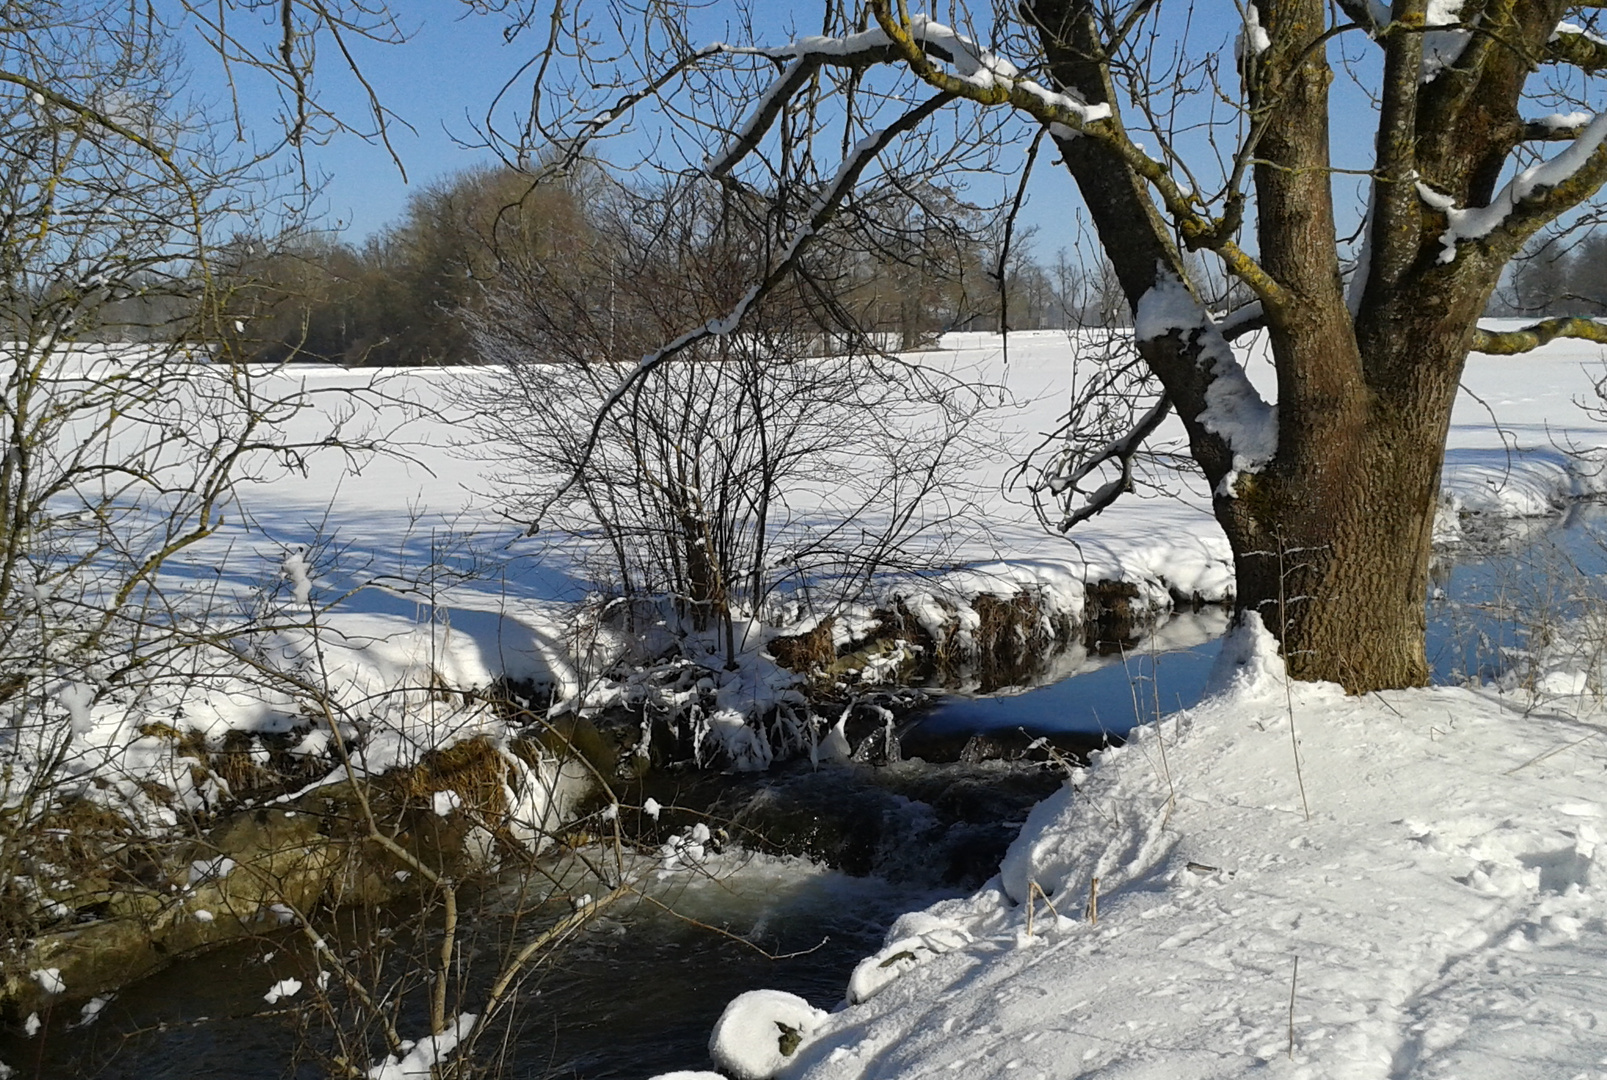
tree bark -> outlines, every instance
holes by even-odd
[[[1280,454],[1269,470],[1240,479],[1233,497],[1218,495],[1214,508],[1235,553],[1238,612],[1255,611],[1282,645],[1289,672],[1296,678],[1336,681],[1353,693],[1426,684],[1430,675],[1425,649],[1428,568],[1444,446],[1466,348],[1460,339],[1437,338],[1404,327],[1394,351],[1420,359],[1426,351],[1439,354],[1436,363],[1413,365],[1419,378],[1385,391],[1367,389],[1357,406],[1330,417],[1293,407],[1281,409],[1281,428],[1299,450]],[[1369,356],[1371,363],[1389,367],[1388,361]]]

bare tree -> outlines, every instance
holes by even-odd
[[[595,428],[593,421],[629,366],[679,326],[716,317],[740,298],[765,257],[762,222],[741,219],[738,202],[689,184],[646,191],[621,191],[568,219],[543,218],[541,231],[502,248],[498,279],[469,318],[480,357],[495,366],[461,384],[487,453],[499,462],[499,493],[513,515],[594,545],[604,593],[632,604],[671,601],[689,629],[722,629],[727,665],[736,661],[733,618],[761,616],[777,595],[811,589],[810,605],[823,612],[858,596],[875,573],[942,557],[942,529],[970,505],[955,468],[971,444],[965,423],[982,405],[976,389],[944,372],[911,367],[877,355],[846,308],[858,302],[861,262],[827,253],[809,263],[797,287],[773,292],[737,333],[721,335],[653,368]]]
[[[298,467],[317,448],[367,450],[369,441],[337,430],[287,435],[288,424],[316,402],[242,361],[240,327],[227,312],[232,284],[220,271],[219,248],[228,232],[266,218],[295,219],[305,198],[293,150],[339,123],[321,112],[308,81],[313,41],[321,36],[388,35],[388,20],[358,6],[300,2],[283,4],[268,53],[259,52],[261,24],[232,4],[142,8],[114,2],[39,0],[7,5],[0,41],[0,544],[0,934],[12,943],[74,912],[38,890],[39,875],[25,865],[47,819],[76,805],[122,814],[128,831],[168,815],[175,790],[120,772],[116,753],[90,739],[97,725],[125,723],[131,740],[157,701],[176,701],[231,657],[241,623],[217,577],[182,565],[240,511],[233,499],[240,481]],[[194,31],[235,77],[261,77],[282,88],[286,125],[280,138],[240,153],[178,82],[180,38]],[[293,152],[288,173],[274,163],[286,147]]]
[[[1580,319],[1549,320],[1522,332],[1486,332],[1476,325],[1505,265],[1538,229],[1592,197],[1607,174],[1607,115],[1597,115],[1595,75],[1607,62],[1594,7],[1555,0],[1471,0],[1459,5],[1268,0],[1238,9],[1235,51],[1185,3],[1046,0],[981,8],[953,5],[945,23],[888,0],[818,5],[809,35],[788,42],[691,45],[672,26],[678,5],[613,0],[596,19],[586,4],[551,21],[526,130],[578,153],[633,107],[648,111],[707,152],[706,171],[733,182],[819,166],[818,196],[756,288],[761,296],[809,247],[811,236],[862,184],[891,184],[912,167],[912,144],[959,165],[1045,130],[1075,182],[1137,325],[1138,353],[1183,424],[1236,557],[1238,610],[1263,617],[1297,677],[1337,680],[1354,692],[1426,682],[1424,595],[1440,463],[1459,374],[1470,349],[1515,355],[1561,335],[1607,340],[1603,326]],[[1351,182],[1334,167],[1330,131],[1337,42],[1368,41],[1349,71],[1369,97],[1376,144],[1361,183],[1369,211],[1354,258],[1347,259],[1335,209],[1336,186]],[[1220,321],[1209,312],[1189,252],[1197,252],[1254,296],[1252,309]],[[1277,372],[1276,402],[1258,394],[1228,345],[1232,336],[1264,326]],[[630,28],[612,50],[570,32],[607,24]],[[814,138],[788,138],[787,116],[812,116]],[[1566,103],[1585,112],[1533,114]]]

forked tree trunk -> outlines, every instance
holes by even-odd
[[[1150,157],[1130,150],[1116,109],[1101,137],[1056,138],[1136,315],[1160,289],[1165,312],[1139,350],[1188,429],[1191,451],[1216,492],[1214,510],[1235,552],[1239,611],[1256,611],[1281,644],[1293,676],[1337,681],[1353,692],[1424,684],[1427,574],[1439,478],[1452,405],[1479,316],[1505,261],[1535,226],[1531,220],[1473,246],[1448,237],[1447,218],[1419,193],[1425,176],[1459,206],[1488,206],[1501,168],[1523,130],[1516,104],[1531,66],[1521,50],[1480,48],[1467,54],[1478,75],[1421,82],[1422,36],[1399,32],[1388,39],[1366,262],[1347,290],[1332,208],[1325,0],[1261,0],[1256,9],[1269,41],[1245,70],[1249,109],[1259,120],[1252,165],[1257,256],[1238,248],[1240,194],[1227,197],[1216,217],[1198,215],[1183,195],[1165,195]],[[1177,235],[1189,246],[1213,249],[1259,297],[1277,375],[1278,438],[1271,457],[1222,425],[1220,380],[1237,367],[1202,312],[1198,330],[1177,323],[1175,282],[1189,280]],[[1097,8],[1087,0],[1029,0],[1055,80],[1091,103],[1120,103]],[[1498,20],[1519,39],[1543,43],[1559,18],[1560,0],[1535,0]],[[1450,114],[1465,117],[1450,143],[1442,139]]]
[[[1430,676],[1425,650],[1428,571],[1441,468],[1451,412],[1467,350],[1466,333],[1403,325],[1378,355],[1363,358],[1371,383],[1318,405],[1309,399],[1280,408],[1280,453],[1264,473],[1240,478],[1234,497],[1217,497],[1214,508],[1235,552],[1238,611],[1255,611],[1280,642],[1292,676],[1338,682],[1352,693],[1425,684]]]

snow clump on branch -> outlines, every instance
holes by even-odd
[[[1176,331],[1199,348],[1197,363],[1209,378],[1204,394],[1207,407],[1196,418],[1204,429],[1222,439],[1232,453],[1232,469],[1217,483],[1216,494],[1230,498],[1239,474],[1257,472],[1272,460],[1278,447],[1277,411],[1259,395],[1209,314],[1177,276],[1164,268],[1158,272],[1156,282],[1140,299],[1135,316],[1135,331],[1138,342],[1158,340]]]
[[[1485,238],[1502,226],[1513,211],[1526,200],[1566,182],[1585,166],[1607,139],[1607,112],[1591,116],[1578,138],[1556,156],[1520,171],[1484,207],[1456,208],[1452,198],[1418,180],[1416,189],[1425,204],[1446,214],[1448,227],[1441,237],[1442,248],[1438,262],[1449,265],[1455,258],[1459,241]],[[1578,114],[1565,119],[1579,120]]]

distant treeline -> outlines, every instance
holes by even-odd
[[[425,190],[412,199],[402,220],[357,246],[322,231],[235,238],[215,268],[231,283],[221,322],[240,355],[263,361],[299,360],[387,366],[478,362],[474,332],[508,290],[544,290],[543,305],[559,310],[604,353],[639,347],[638,335],[614,330],[662,312],[715,318],[773,263],[795,225],[773,195],[749,198],[703,181],[674,180],[650,187],[626,188],[584,178],[540,186],[514,170],[481,167]],[[816,340],[837,341],[853,335],[907,349],[949,330],[1039,329],[1100,320],[1117,295],[1107,275],[1090,276],[1062,256],[1051,269],[1032,261],[1023,242],[1005,257],[1003,298],[999,286],[1003,222],[935,188],[868,193],[833,220],[829,235],[812,246],[810,262],[769,309],[800,320]]]
[[[1509,277],[1492,304],[1492,313],[1500,315],[1597,316],[1607,314],[1607,232],[1576,233],[1547,239],[1513,264]]]

